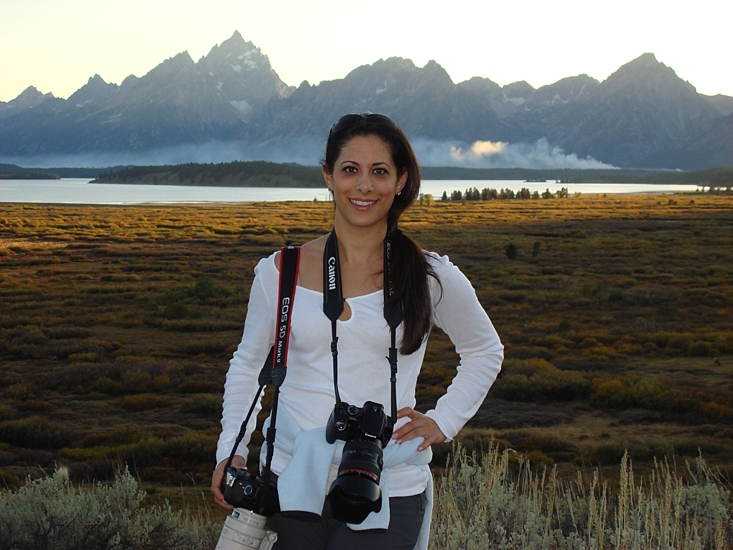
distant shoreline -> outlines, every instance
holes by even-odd
[[[61,180],[62,178],[58,174],[42,172],[36,172],[30,171],[28,172],[0,173],[0,180]]]
[[[210,205],[296,202],[300,203],[331,202],[331,197],[324,185],[319,188],[236,187],[105,184],[90,184],[87,178],[61,180],[0,180],[0,204],[20,203],[27,204],[88,205]],[[546,199],[571,200],[578,196],[596,198],[624,195],[646,195],[671,196],[682,193],[690,197],[711,195],[708,188],[702,194],[700,186],[690,185],[636,184],[560,184],[552,182],[531,183],[518,181],[423,180],[416,205],[499,202],[532,202]],[[728,192],[716,190],[714,194],[724,194]]]
[[[281,164],[262,161],[236,161],[216,164],[201,164],[191,163],[176,165],[152,166],[120,166],[105,168],[34,168],[0,163],[0,179],[38,179],[89,178],[95,183],[116,183],[134,185],[165,185],[222,187],[316,188],[320,188],[324,185],[320,166],[307,166],[289,163]],[[550,183],[571,184],[590,183],[681,184],[727,188],[733,187],[733,168],[722,168],[691,172],[679,172],[633,169],[550,169],[446,167],[422,166],[422,180],[491,181],[524,181],[530,183]]]

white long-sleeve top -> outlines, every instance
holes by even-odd
[[[469,281],[447,257],[425,253],[440,281],[440,285],[430,277],[433,323],[448,334],[460,357],[457,373],[445,394],[427,414],[436,422],[448,441],[455,437],[466,422],[476,413],[499,372],[503,358],[503,346],[488,316],[480,304]],[[298,286],[295,293],[285,380],[280,390],[279,404],[303,431],[326,425],[335,403],[331,341],[331,322],[323,312],[323,293]],[[242,341],[233,356],[226,379],[221,432],[217,450],[217,464],[228,457],[245,416],[258,388],[257,378],[274,340],[278,302],[279,273],[274,254],[258,262],[251,291]],[[390,343],[390,330],[383,316],[383,291],[346,299],[351,312],[349,320],[338,321],[338,386],[341,400],[360,407],[367,401],[382,403],[387,414],[391,414],[390,368],[386,357]],[[428,339],[411,355],[398,355],[397,392],[397,408],[416,406],[415,390]],[[390,496],[408,496],[422,493],[428,482],[425,471],[415,466],[405,465],[390,469]],[[276,442],[271,471],[280,473],[291,457],[279,450]],[[257,405],[247,428],[247,433],[236,454],[247,457],[246,445],[256,424]],[[397,330],[398,348],[402,332],[401,325]],[[408,420],[401,419],[398,426]]]

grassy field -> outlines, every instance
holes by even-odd
[[[507,348],[504,369],[482,408],[460,435],[467,452],[489,449],[493,443],[524,453],[530,465],[557,465],[559,473],[599,466],[609,479],[617,478],[624,451],[641,471],[666,457],[676,469],[701,454],[711,466],[733,474],[733,197],[704,195],[640,195],[511,201],[441,202],[415,207],[404,219],[403,228],[427,249],[446,254],[468,275]],[[255,262],[284,244],[304,242],[329,230],[332,206],[326,203],[280,203],[192,206],[77,206],[0,204],[0,484],[17,485],[26,475],[64,465],[73,481],[113,478],[116,465],[124,461],[152,496],[168,497],[180,508],[200,506],[213,465],[224,376],[241,333]],[[418,389],[419,408],[429,408],[443,393],[455,371],[456,359],[451,342],[439,331],[433,331]],[[435,468],[444,467],[449,446],[436,447]]]

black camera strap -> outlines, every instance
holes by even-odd
[[[403,309],[400,301],[396,307],[389,305],[391,296],[394,294],[394,289],[391,276],[391,269],[393,257],[392,241],[401,231],[397,229],[385,239],[384,252],[384,317],[391,329],[391,343],[387,359],[390,365],[391,398],[392,418],[393,425],[396,424],[397,418],[396,383],[398,357],[396,343],[396,329],[403,320]]]
[[[275,346],[274,356],[269,374],[263,369],[259,381],[261,385],[271,381],[275,388],[279,388],[284,380],[287,368],[286,363],[289,341],[292,310],[293,301],[297,285],[299,268],[300,248],[290,246],[282,249],[280,259],[280,271],[278,309],[276,317]]]
[[[323,279],[324,312],[331,322],[332,328],[331,352],[333,360],[333,376],[335,397],[337,404],[341,403],[338,387],[338,349],[337,322],[344,310],[344,306],[337,236],[334,228],[329,236],[324,249],[323,268]],[[384,264],[383,271],[384,307],[383,314],[390,328],[391,336],[391,344],[387,359],[390,365],[390,370],[392,419],[393,425],[397,420],[396,380],[397,366],[396,330],[403,319],[403,311],[401,305],[390,308],[388,302],[394,291],[390,274],[392,259],[392,239],[398,235],[399,229],[384,238]]]
[[[338,378],[337,321],[344,310],[344,301],[342,289],[338,244],[334,229],[328,237],[324,250],[323,267],[323,290],[324,302],[323,309],[325,314],[331,322],[332,332],[331,350],[333,365],[333,374],[335,397],[337,403],[341,403],[338,387]]]
[[[270,424],[265,438],[267,446],[266,461],[263,471],[263,481],[267,488],[269,482],[271,462],[274,452],[277,413],[279,398],[279,390],[285,378],[287,370],[287,359],[293,303],[298,279],[300,252],[300,247],[287,246],[281,249],[278,306],[276,316],[275,343],[272,347],[258,377],[258,390],[247,414],[242,424],[227,463],[226,468],[230,467],[238,447],[244,437],[249,420],[265,386],[271,382],[274,388],[274,396],[270,419]]]

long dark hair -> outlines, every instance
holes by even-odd
[[[382,140],[390,149],[398,178],[407,173],[406,182],[399,195],[395,196],[387,217],[387,234],[391,240],[393,255],[391,273],[393,292],[387,307],[393,307],[401,303],[404,312],[403,331],[400,352],[406,356],[420,348],[431,327],[432,307],[428,277],[433,277],[439,283],[438,277],[426,259],[422,248],[412,239],[398,230],[399,219],[404,211],[415,201],[419,194],[421,177],[419,163],[406,135],[395,123],[385,116],[368,113],[357,115],[346,115],[334,124],[329,135],[322,166],[329,174],[333,174],[334,166],[344,146],[355,137],[375,136]]]

